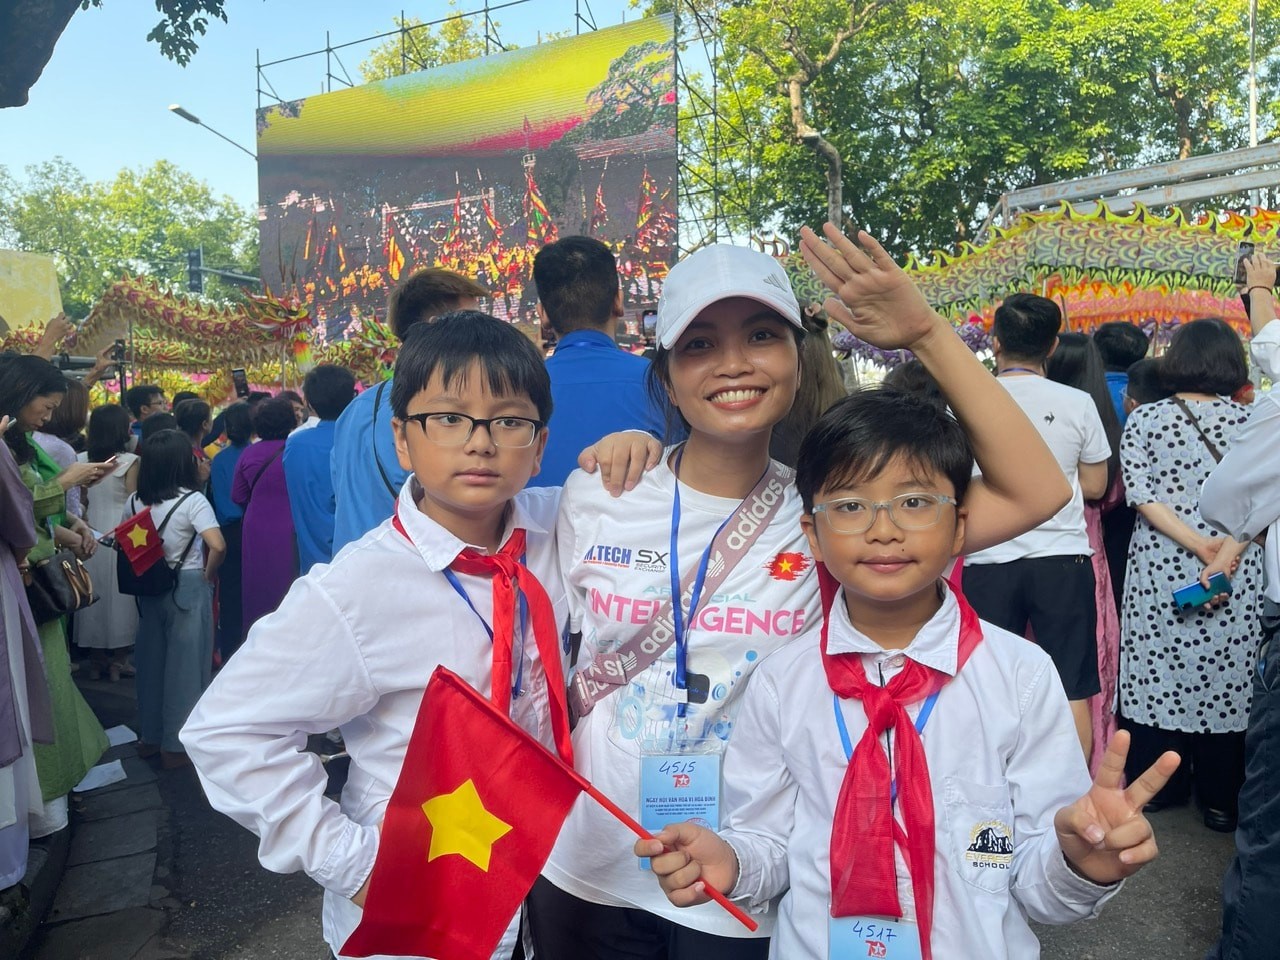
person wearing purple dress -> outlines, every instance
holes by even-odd
[[[245,508],[242,526],[242,589],[243,628],[246,634],[255,621],[275,610],[297,575],[295,537],[282,458],[286,438],[297,425],[296,413],[288,399],[274,398],[256,405],[253,416],[255,431],[260,439],[244,451],[236,465],[232,488],[232,501]]]

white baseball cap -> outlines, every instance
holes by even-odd
[[[741,297],[757,301],[775,311],[795,326],[803,329],[800,308],[786,271],[778,260],[764,253],[748,248],[725,244],[717,244],[701,248],[672,267],[664,283],[657,310],[656,336],[661,348],[671,349],[689,324],[709,305],[725,299]]]

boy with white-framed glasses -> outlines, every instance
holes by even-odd
[[[802,523],[819,570],[824,616],[813,642],[795,641],[767,657],[751,676],[723,765],[725,817],[720,834],[689,822],[667,826],[654,841],[636,842],[673,904],[686,907],[705,901],[704,882],[759,911],[781,895],[770,956],[791,960],[867,956],[898,960],[1036,957],[1039,946],[1028,922],[1063,923],[1094,916],[1122,881],[1156,856],[1156,843],[1141,808],[1177,768],[1177,754],[1167,754],[1125,791],[1120,787],[1128,734],[1117,735],[1092,785],[1079,749],[1066,696],[1050,657],[1032,643],[979,620],[961,593],[940,578],[945,567],[963,550],[972,453],[962,428],[942,409],[893,390],[868,390],[841,401],[826,412],[801,446],[796,484],[805,508]]]

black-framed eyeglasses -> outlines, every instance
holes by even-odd
[[[403,420],[417,422],[421,427],[427,439],[439,445],[460,445],[469,441],[477,426],[484,426],[495,446],[506,448],[526,448],[534,443],[538,433],[545,425],[542,421],[523,417],[509,416],[490,418],[475,418],[459,412],[407,414]]]
[[[892,521],[900,528],[906,530],[927,529],[940,521],[943,504],[958,505],[958,500],[944,495],[928,493],[905,493],[886,501],[873,501],[857,498],[843,498],[815,505],[812,512],[824,514],[831,529],[839,534],[861,534],[872,527],[881,509],[887,510]]]

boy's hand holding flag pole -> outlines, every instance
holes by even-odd
[[[344,956],[362,957],[379,954],[447,957],[458,960],[487,960],[546,861],[560,829],[578,795],[585,791],[642,839],[654,839],[640,825],[449,669],[437,667],[426,689],[399,778],[388,805],[361,922],[341,950]],[[705,891],[752,931],[758,925],[716,890]]]

